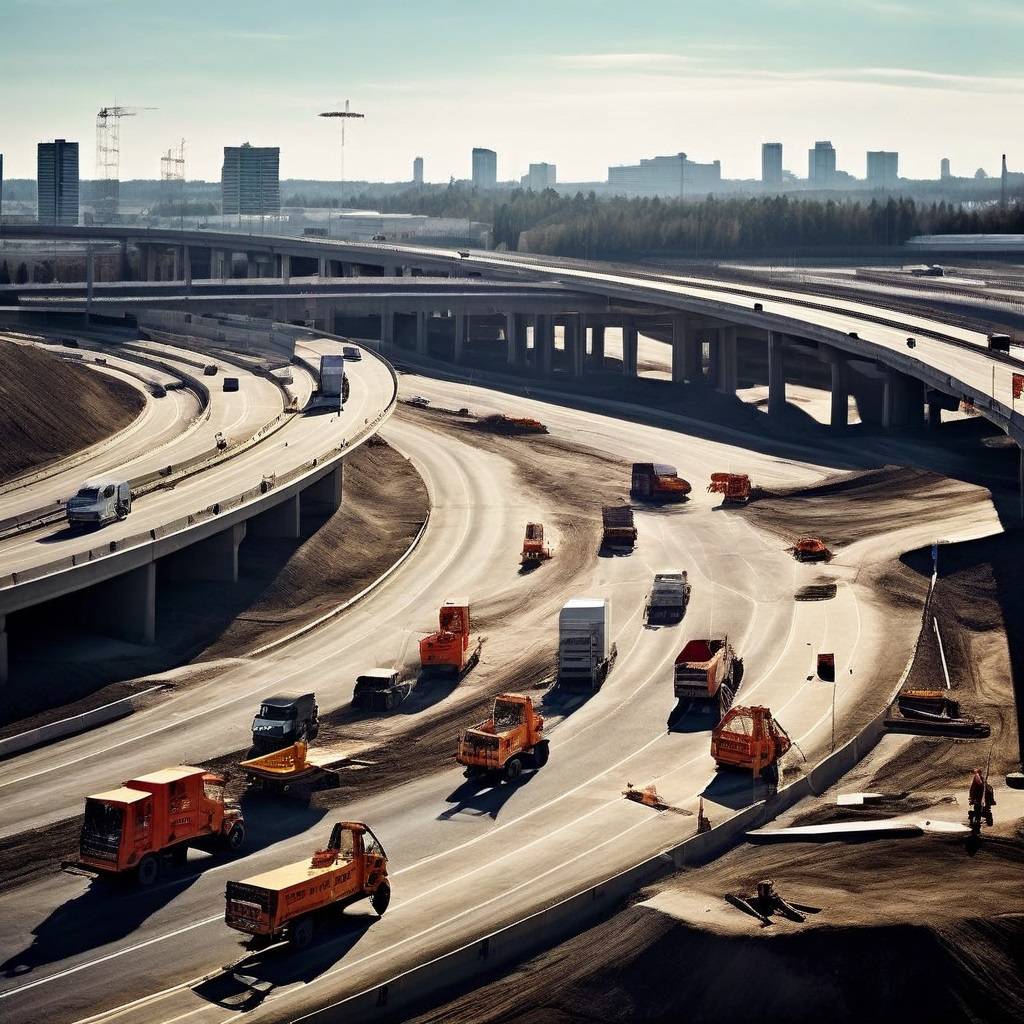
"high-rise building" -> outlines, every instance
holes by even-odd
[[[482,189],[494,189],[497,184],[497,156],[495,152],[487,149],[475,148],[472,151],[472,183],[475,188]]]
[[[829,187],[834,183],[836,168],[836,153],[830,141],[818,141],[808,154],[808,181],[818,187]]]
[[[417,156],[413,162],[413,183],[417,185],[422,185],[424,181],[424,158]]]
[[[37,219],[40,224],[59,225],[77,225],[79,220],[79,146],[77,142],[68,142],[63,139],[57,139],[53,142],[39,143],[37,147]]]
[[[557,177],[556,172],[556,165],[547,163],[530,163],[528,174],[521,179],[521,184],[534,191],[541,191],[555,186]]]
[[[761,155],[762,159],[762,183],[769,185],[781,185],[783,178],[783,147],[781,143],[774,142],[762,143]]]
[[[696,163],[688,159],[684,152],[672,155],[641,159],[638,165],[609,166],[608,183],[627,194],[658,195],[676,198],[707,194],[721,187],[721,170],[720,161],[704,164]]]
[[[253,216],[279,215],[281,206],[280,196],[279,165],[280,147],[254,147],[246,143],[239,147],[225,147],[221,181],[222,197],[222,211],[224,215]]]
[[[883,151],[867,151],[867,184],[872,187],[887,189],[896,186],[898,178],[898,153]]]
[[[940,179],[945,180],[951,178],[951,167],[949,158],[942,158],[940,165]]]
[[[0,152],[0,223],[2,223],[3,211],[3,154]]]

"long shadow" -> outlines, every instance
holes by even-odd
[[[702,709],[689,700],[680,699],[671,710],[666,721],[666,727],[669,732],[681,734],[690,734],[706,732],[710,735],[711,731],[718,722],[720,717],[717,712],[717,707],[714,711]]]
[[[244,856],[221,854],[205,855],[196,851],[183,866],[164,863],[161,881],[149,889],[137,888],[133,879],[96,879],[81,893],[59,906],[33,930],[31,942],[0,965],[0,972],[8,976],[20,976],[46,964],[55,963],[132,935],[154,914],[179,897],[200,880],[205,869],[233,860],[237,866],[237,878],[249,874]],[[247,796],[242,800],[247,829],[245,854],[251,854],[309,829],[328,813],[326,809],[305,807],[300,803]]]
[[[256,1009],[277,988],[298,983],[308,983],[330,968],[357,946],[378,918],[367,903],[361,902],[343,914],[322,913],[315,920],[315,936],[312,945],[300,953],[286,946],[251,954],[233,968],[216,975],[193,989],[200,998],[229,1010],[244,1012]]]
[[[752,774],[744,771],[720,770],[706,787],[702,794],[707,800],[735,810],[741,810],[769,796],[775,791],[775,787],[770,785],[760,778],[755,779]]]
[[[495,820],[507,801],[520,789],[531,781],[536,774],[536,770],[528,770],[517,782],[511,784],[484,778],[471,778],[462,783],[445,798],[449,806],[437,816],[437,820],[447,821],[461,815],[467,815],[471,817],[489,817]]]
[[[61,529],[37,538],[36,543],[46,545],[64,542],[74,537],[95,541],[91,547],[102,546],[103,538],[102,527],[97,527],[93,529],[83,529],[66,526]]]

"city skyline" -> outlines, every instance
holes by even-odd
[[[256,0],[242,29],[227,14],[184,0],[171,15],[124,4],[53,0],[40,4],[7,0],[1,49],[11,87],[2,146],[8,178],[32,177],[36,143],[58,137],[80,140],[82,178],[92,178],[95,111],[113,101],[159,107],[125,123],[121,144],[121,179],[158,177],[159,155],[179,136],[189,140],[188,178],[217,180],[222,147],[234,137],[282,148],[281,178],[337,178],[337,139],[314,118],[323,105],[350,95],[367,117],[350,134],[346,157],[349,180],[406,180],[412,152],[424,156],[430,181],[470,178],[470,149],[481,139],[500,154],[500,179],[516,180],[540,159],[556,164],[562,181],[604,181],[609,167],[683,149],[698,163],[721,160],[724,178],[759,178],[761,141],[783,142],[786,169],[801,175],[802,153],[823,137],[837,146],[837,168],[862,177],[866,151],[899,151],[903,177],[936,178],[940,158],[950,156],[955,175],[969,177],[979,165],[995,176],[1002,151],[1018,166],[1009,135],[1024,89],[1014,65],[1024,33],[1024,12],[1005,2],[984,5],[1002,27],[980,46],[968,46],[979,11],[943,2],[855,2],[825,14],[798,0],[737,1],[727,15],[707,8],[683,11],[654,0],[640,19],[583,17],[592,5],[570,0],[544,5],[528,0],[513,12],[479,12],[442,0],[429,10],[398,1],[388,21],[314,1],[306,11],[311,25],[275,25],[272,5]],[[328,53],[320,41],[344,24],[344,42]],[[380,60],[380,47],[415,55],[401,62]],[[404,44],[427,31],[433,41],[427,49]],[[935,105],[941,103],[943,117],[936,131]],[[348,72],[338,79],[339,56]]]

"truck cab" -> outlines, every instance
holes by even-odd
[[[317,736],[319,727],[318,710],[314,692],[299,695],[285,694],[265,698],[252,724],[252,745],[258,750],[267,752],[289,746],[300,740],[311,741]]]
[[[402,701],[409,692],[410,687],[401,683],[400,674],[397,670],[386,668],[372,668],[358,676],[355,684],[352,703],[355,708],[366,710],[379,710],[390,711]]]
[[[94,478],[83,483],[79,490],[66,504],[66,511],[68,522],[72,527],[85,526],[101,526],[113,521],[125,519],[131,510],[132,494],[128,481],[114,478]]]

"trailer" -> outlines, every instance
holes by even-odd
[[[686,571],[659,573],[655,575],[645,610],[648,624],[660,624],[677,623],[683,618],[688,604],[691,589]]]
[[[632,551],[637,539],[637,530],[634,523],[634,516],[632,508],[626,504],[622,506],[606,506],[602,508],[602,549]]]
[[[564,605],[559,614],[559,638],[557,675],[559,684],[568,687],[581,687],[595,691],[600,688],[611,669],[617,656],[617,649],[610,639],[610,605],[606,598],[573,598]]]
[[[340,769],[369,764],[360,757],[374,745],[369,741],[343,741],[311,750],[305,741],[299,741],[291,746],[239,762],[239,766],[245,773],[248,786],[254,791],[274,795],[302,796],[318,789],[331,787],[337,783]]]
[[[718,722],[731,706],[742,674],[742,662],[736,656],[726,637],[693,639],[687,643],[675,660],[673,681],[676,700],[681,704],[685,703],[698,712],[713,714]]]

